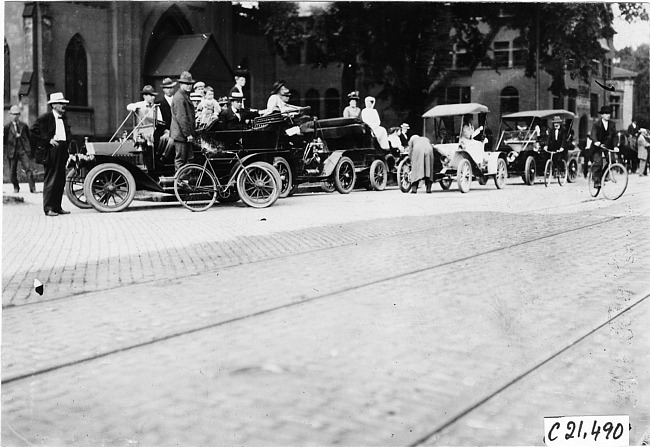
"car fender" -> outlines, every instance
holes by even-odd
[[[321,176],[326,177],[330,176],[333,172],[340,159],[345,155],[346,150],[338,150],[331,153],[328,158],[324,161]]]
[[[126,168],[133,176],[136,183],[136,190],[147,190],[159,192],[163,192],[163,190],[159,183],[134,164],[124,158],[105,155],[95,155],[93,164],[89,168],[103,164],[112,163],[120,165]]]
[[[501,159],[506,159],[506,157],[503,153],[499,152],[489,152],[484,156],[487,160],[487,171],[483,174],[488,175],[492,175],[496,174],[497,170],[498,160]]]

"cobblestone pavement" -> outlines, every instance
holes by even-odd
[[[542,416],[562,414],[630,414],[633,441],[650,425],[649,406],[640,396],[649,395],[648,334],[641,329],[648,316],[648,205],[645,184],[637,181],[620,201],[585,200],[583,183],[562,190],[514,185],[503,191],[473,190],[471,201],[455,191],[413,196],[394,191],[294,197],[264,211],[235,206],[196,214],[172,205],[108,215],[75,210],[75,215],[42,219],[33,203],[3,211],[2,445],[391,445],[542,444]],[[37,263],[27,247],[18,243],[15,229],[32,222],[42,245],[55,247]],[[48,274],[44,297],[28,292],[32,276]],[[635,307],[555,357],[557,353],[634,303]],[[533,202],[519,198],[523,194],[536,196]]]

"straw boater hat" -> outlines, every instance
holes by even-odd
[[[13,104],[10,108],[9,113],[12,114],[20,114],[20,108],[18,106],[14,105]]]
[[[176,82],[172,81],[172,79],[168,77],[162,80],[162,87],[165,88],[170,88],[175,86],[176,84]]]
[[[559,123],[561,124],[563,121],[560,116],[554,116],[553,120],[551,122],[552,124]]]
[[[230,94],[230,101],[238,101],[242,102],[244,99],[244,95],[238,92],[235,91]]]
[[[275,82],[272,88],[271,93],[271,94],[275,94],[279,93],[282,87],[285,86],[286,82],[285,80],[280,80],[276,82]]]
[[[599,112],[599,114],[610,114],[612,113],[612,109],[611,106],[607,105],[603,105],[605,106],[602,106]]]
[[[354,99],[355,100],[359,100],[360,96],[359,95],[359,91],[352,91],[347,95],[350,100]]]
[[[228,97],[224,96],[219,98],[218,99],[217,101],[219,105],[223,105],[228,103]]]
[[[157,94],[157,93],[151,85],[147,85],[145,86],[144,86],[141,92],[141,94],[146,95],[144,94],[149,95],[156,96]]]
[[[190,95],[190,100],[193,101],[201,101],[203,98],[200,93],[194,92],[193,91]]]
[[[183,72],[182,72],[179,79],[178,78],[178,82],[185,84],[194,84],[195,81],[192,78],[191,72],[185,71]]]
[[[63,93],[59,92],[55,92],[57,93],[52,93],[50,96],[50,101],[49,99],[48,104],[67,104],[70,102],[69,101],[65,99]]]
[[[410,125],[406,123],[402,123],[400,126],[401,128],[405,130],[409,130],[410,129]]]
[[[196,91],[197,88],[205,88],[205,83],[201,81],[199,81],[195,83],[193,87]]]

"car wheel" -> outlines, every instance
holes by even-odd
[[[533,156],[528,156],[525,163],[525,169],[524,180],[527,185],[533,185],[535,181],[536,173],[536,164]]]
[[[262,208],[271,206],[278,200],[281,181],[276,169],[271,165],[265,162],[256,162],[243,167],[239,173],[237,179],[237,187],[238,193],[241,199],[246,205],[256,208]]]
[[[342,194],[348,194],[353,190],[356,179],[356,174],[353,161],[348,157],[342,157],[337,164],[334,171],[334,184],[337,191]]]
[[[577,160],[573,159],[569,161],[567,172],[567,181],[568,183],[572,183],[576,182],[578,175],[578,165]]]
[[[462,159],[458,165],[457,172],[457,182],[459,189],[462,193],[468,193],[471,187],[472,175],[472,170],[470,162],[466,159]]]
[[[331,193],[335,191],[336,189],[333,180],[326,180],[321,183],[321,188],[324,192]]]
[[[411,163],[410,158],[406,157],[398,164],[397,173],[397,180],[400,190],[404,193],[408,193],[411,188]]]
[[[450,178],[444,178],[440,180],[439,183],[442,189],[445,190],[445,191],[450,189],[452,183],[452,179]]]
[[[96,210],[102,212],[118,212],[128,207],[133,200],[136,190],[136,185],[132,174],[124,167],[118,164],[112,163],[105,163],[94,167],[88,174],[84,183],[84,194],[88,203]]]
[[[72,169],[66,176],[65,193],[70,202],[77,207],[83,209],[89,209],[93,207],[86,200],[84,192],[84,178],[78,170]]]
[[[498,159],[497,164],[497,170],[496,174],[494,178],[495,185],[497,189],[502,189],[506,186],[507,172],[507,167],[506,163],[504,159]]]
[[[275,167],[279,174],[281,179],[281,184],[279,196],[280,198],[284,198],[289,196],[293,186],[292,181],[292,175],[291,171],[290,166],[286,159],[282,157],[276,157],[273,162],[273,167]]]
[[[370,184],[375,191],[381,191],[385,189],[387,183],[388,177],[388,172],[386,163],[382,160],[377,159],[373,161],[370,167],[369,178]]]

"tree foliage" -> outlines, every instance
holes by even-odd
[[[648,125],[650,125],[650,97],[650,44],[642,44],[635,50],[629,47],[626,47],[616,52],[616,57],[620,59],[619,67],[639,73],[638,74],[635,81],[635,88],[634,88],[637,106],[634,112],[636,117],[638,117]]]

